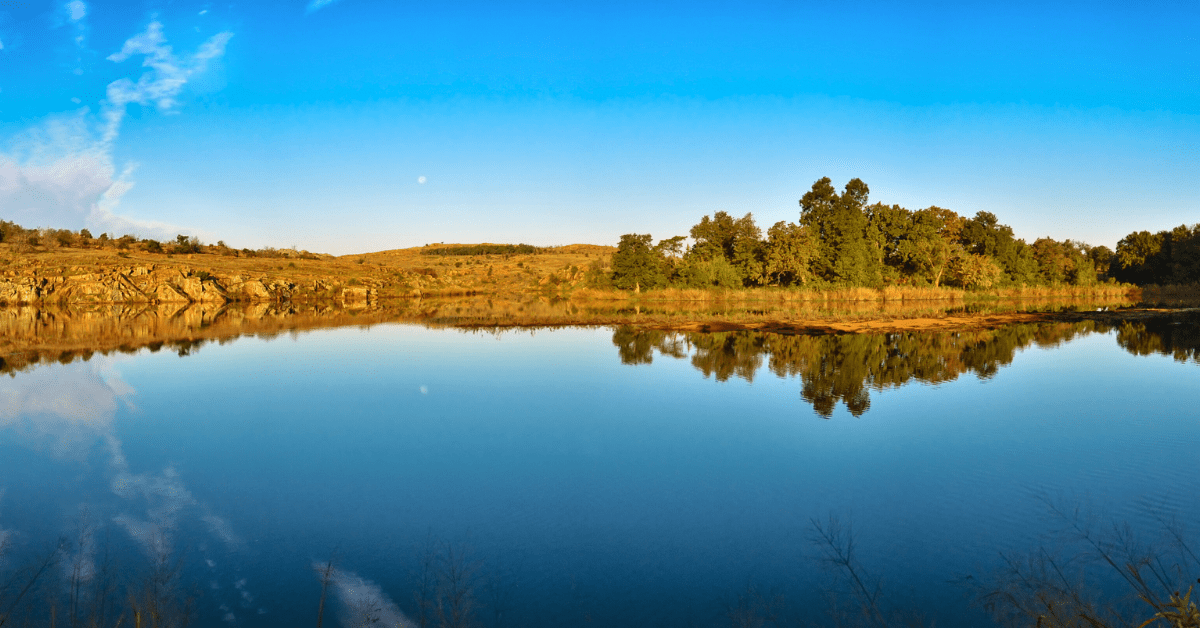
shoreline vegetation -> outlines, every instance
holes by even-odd
[[[825,177],[800,198],[799,222],[780,221],[763,233],[749,213],[738,219],[722,211],[704,217],[684,235],[655,241],[649,234],[625,234],[616,247],[581,244],[547,247],[518,244],[429,244],[425,246],[336,257],[295,249],[239,249],[181,234],[171,241],[49,228],[31,229],[0,219],[0,305],[99,305],[103,304],[375,302],[379,300],[484,296],[514,300],[543,298],[581,303],[623,303],[636,307],[667,302],[797,305],[844,302],[915,303],[924,302],[972,304],[1005,299],[1056,298],[1118,299],[1170,306],[1200,300],[1200,224],[1154,233],[1137,231],[1120,240],[1115,251],[1070,240],[1039,239],[1029,245],[990,213],[980,212],[970,219],[936,206],[919,210],[868,202],[869,187],[853,178],[840,194]]]

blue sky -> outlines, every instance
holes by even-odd
[[[967,215],[990,210],[1028,241],[1048,235],[1110,246],[1133,229],[1157,230],[1200,221],[1200,5],[1194,2],[1100,4],[697,2],[492,2],[410,3],[357,0],[226,3],[3,0],[0,4],[0,217],[25,224],[169,237],[181,232],[239,247],[277,246],[346,253],[446,242],[607,243],[628,232],[681,236],[704,214],[753,212],[761,227],[798,217],[798,198],[821,176],[840,185],[858,176],[871,185],[872,199],[915,209],[935,204]]]

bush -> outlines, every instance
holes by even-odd
[[[189,237],[181,234],[176,236],[176,242],[172,252],[179,254],[192,254],[201,252],[200,244],[198,238],[194,236]]]

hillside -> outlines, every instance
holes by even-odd
[[[0,303],[9,305],[47,303],[81,304],[94,303],[248,302],[336,300],[357,301],[401,297],[491,294],[506,296],[568,290],[581,284],[588,268],[605,268],[615,248],[595,245],[572,245],[541,249],[537,253],[515,254],[445,255],[422,254],[423,247],[335,257],[285,250],[272,252],[272,256],[248,255],[222,247],[199,247],[199,252],[177,253],[85,247],[35,247],[0,243]]]

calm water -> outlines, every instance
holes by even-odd
[[[420,584],[462,567],[480,626],[729,626],[738,607],[770,610],[780,626],[827,618],[831,605],[855,603],[843,569],[823,563],[812,521],[852,524],[856,564],[879,589],[890,613],[919,613],[942,626],[977,625],[985,616],[964,601],[969,582],[986,580],[1007,556],[1063,544],[1064,522],[1046,504],[1085,507],[1098,527],[1125,521],[1145,540],[1160,539],[1164,520],[1200,533],[1200,373],[1192,329],[1166,328],[1153,333],[1059,324],[973,334],[789,337],[760,334],[672,334],[606,327],[476,334],[403,325],[321,330],[297,335],[209,344],[185,356],[166,350],[35,366],[0,379],[0,539],[8,540],[0,577],[20,573],[65,536],[63,557],[40,582],[41,600],[68,590],[72,572],[89,588],[110,564],[113,582],[140,582],[156,562],[177,567],[176,589],[194,598],[198,625],[314,626],[322,586],[313,564],[335,556],[326,625],[353,625],[365,602],[384,623],[421,614]],[[40,613],[30,596],[13,613]]]

